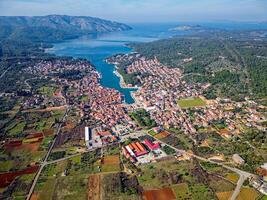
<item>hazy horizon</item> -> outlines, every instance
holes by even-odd
[[[90,16],[95,17],[128,23],[154,23],[158,22],[162,23],[173,22],[226,22],[258,22],[267,21],[267,3],[263,0],[238,0],[234,1],[228,0],[197,0],[199,1],[191,0],[109,0],[92,0],[88,1],[84,0],[31,0],[0,0],[0,15],[5,16],[40,16],[57,14],[58,15],[85,16]]]

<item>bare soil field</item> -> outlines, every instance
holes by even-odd
[[[103,164],[119,164],[120,162],[119,155],[112,155],[110,156],[105,156],[103,159]]]
[[[38,196],[35,192],[34,195],[33,193],[30,199],[31,200],[38,200]]]
[[[27,169],[12,172],[8,172],[6,173],[0,174],[0,188],[2,188],[6,187],[17,177],[24,174],[31,174],[37,172],[37,171],[39,168],[39,166],[32,166],[34,167],[25,168]]]
[[[154,138],[161,139],[168,137],[170,134],[170,133],[166,131],[163,131],[158,134],[154,136],[156,137]]]
[[[146,200],[175,200],[176,198],[174,193],[172,189],[170,188],[162,188],[164,189],[152,190],[148,190],[143,193],[143,198]]]
[[[91,174],[88,178],[88,200],[100,200],[100,193],[101,195],[100,186],[101,179],[100,175],[96,174],[92,175]]]

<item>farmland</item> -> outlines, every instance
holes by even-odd
[[[102,159],[101,170],[103,172],[107,172],[120,171],[120,160],[119,155],[114,155],[116,156],[106,156]]]
[[[7,97],[0,98],[1,103],[4,99],[7,105],[11,106],[8,111],[1,107],[0,116],[4,115],[5,119],[0,118],[0,132],[2,133],[0,136],[4,141],[0,147],[1,156],[0,157],[0,171],[1,181],[0,185],[1,191],[0,197],[7,198],[24,199],[31,185],[33,179],[39,167],[40,162],[42,161],[54,136],[56,124],[62,117],[64,113],[64,108],[60,110],[32,109],[23,109],[19,104],[21,99],[19,97],[16,102],[15,102]]]
[[[100,177],[101,179],[100,175],[96,174],[97,175],[89,175],[88,182],[88,199],[93,200],[99,200],[100,198],[101,191],[100,190],[100,180],[101,182]]]
[[[258,192],[253,188],[249,188],[243,187],[240,192],[237,198],[237,200],[255,200],[259,198],[261,196],[259,192]]]
[[[200,98],[189,98],[185,99],[181,99],[177,101],[179,106],[182,108],[200,107],[201,107],[206,105],[205,101]]]
[[[179,199],[177,200],[182,199],[180,200],[185,199],[190,199],[192,195],[189,190],[188,184],[184,183],[179,183],[181,184],[172,185],[172,189],[175,193],[176,199]]]
[[[152,190],[148,190],[143,193],[143,196],[145,200],[164,200],[166,199],[171,200],[175,200],[176,198],[173,191],[171,190],[173,189],[167,188],[162,188],[164,189]]]
[[[216,167],[216,168],[209,166],[209,168],[205,169],[196,161],[176,161],[175,159],[169,158],[156,163],[151,164],[143,166],[141,166],[141,174],[137,177],[140,185],[144,188],[145,191],[149,191],[157,189],[167,188],[171,188],[175,195],[177,199],[207,199],[207,200],[215,198],[215,193],[220,195],[224,193],[221,192],[229,192],[234,191],[235,185],[229,181],[223,178],[220,178],[220,176],[226,176],[228,173],[227,169],[226,171],[220,167]]]
[[[217,198],[220,200],[229,200],[229,199],[231,196],[233,192],[234,191],[230,191],[226,192],[220,192],[216,193]]]

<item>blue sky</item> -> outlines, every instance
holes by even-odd
[[[124,22],[163,22],[186,21],[216,21],[220,20],[241,21],[267,21],[267,0],[0,0],[0,15],[36,15],[59,14],[77,15],[94,16]]]

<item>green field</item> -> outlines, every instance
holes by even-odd
[[[172,185],[171,187],[174,192],[176,196],[176,199],[182,199],[180,200],[187,199],[191,199],[192,194],[191,194],[189,190],[188,185],[187,183],[179,183],[181,184]]]
[[[153,136],[155,136],[157,133],[151,129],[151,130],[148,131],[148,135],[149,134]]]
[[[205,101],[200,98],[188,98],[186,99],[181,99],[177,101],[179,102],[177,102],[180,107],[183,108],[188,108],[195,107],[204,106],[206,105]]]
[[[228,175],[227,173],[226,179],[227,179],[236,184],[238,182],[239,176],[238,174],[234,173],[229,173]]]
[[[47,86],[44,86],[38,89],[38,90],[40,93],[49,97],[53,97],[54,94],[56,90],[56,88]]]

